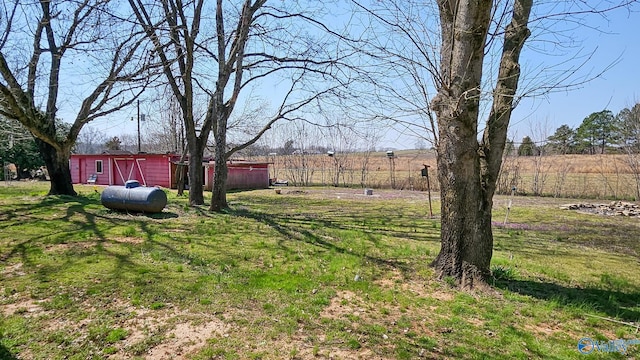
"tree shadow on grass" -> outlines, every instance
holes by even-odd
[[[5,347],[1,344],[0,345],[0,359],[7,360],[17,360],[18,358],[14,355]]]
[[[76,206],[86,207],[88,205],[96,203],[96,200],[83,196],[72,197],[68,196],[48,196],[37,202],[30,202],[19,204],[12,204],[11,206],[0,208],[0,219],[2,222],[0,225],[0,229],[6,228],[11,226],[18,222],[22,224],[40,221],[42,220],[41,213],[51,211],[51,209],[57,206],[72,203]]]
[[[36,225],[40,221],[51,221],[52,212],[51,208],[56,207],[55,213],[63,213],[62,217],[55,216],[54,222],[61,221],[72,226],[62,225],[56,229],[50,228],[45,228],[41,231],[7,246],[7,251],[0,251],[0,261],[6,261],[14,257],[20,258],[21,262],[26,265],[31,265],[29,253],[45,247],[49,244],[94,244],[86,248],[88,253],[95,250],[116,258],[118,263],[118,267],[134,267],[126,255],[114,253],[105,248],[105,244],[114,243],[104,232],[105,227],[98,223],[105,223],[113,226],[122,225],[124,219],[120,216],[110,216],[123,214],[118,212],[95,206],[100,206],[100,199],[96,196],[48,196],[37,202],[16,205],[5,211],[0,208],[0,219],[6,219],[20,222],[21,226],[32,223]],[[177,218],[177,214],[170,212],[160,213],[133,213],[124,220],[141,227],[145,233],[147,240],[151,237],[152,231],[145,224],[147,218],[159,220]],[[42,268],[39,272],[49,276],[52,271],[59,272],[79,261],[83,258],[76,253],[76,256],[68,258],[55,269]],[[92,235],[88,238],[84,237],[87,233]]]
[[[129,215],[135,217],[144,217],[158,220],[178,218],[180,216],[177,214],[172,212],[166,211],[159,212],[155,213],[143,212],[132,212],[124,210],[109,210],[108,214]]]
[[[365,206],[359,209],[351,206],[344,211],[337,205],[329,200],[322,200],[319,204],[311,203],[318,200],[311,199],[306,203],[293,203],[290,209],[288,204],[267,199],[252,199],[251,202],[257,204],[261,207],[267,206],[274,209],[267,212],[256,211],[249,206],[239,206],[228,210],[228,214],[242,216],[243,212],[251,212],[255,216],[268,216],[281,224],[306,226],[313,223],[316,227],[360,232],[364,234],[370,234],[381,236],[395,237],[410,241],[429,242],[440,242],[439,219],[431,219],[420,213],[403,214],[401,209],[392,208],[376,209]]]
[[[95,218],[100,216],[87,211],[86,207],[96,203],[97,200],[90,197],[80,196],[75,197],[65,196],[50,196],[43,198],[40,202],[20,204],[5,210],[0,210],[0,219],[6,220],[0,229],[12,226],[17,223],[21,226],[33,224],[34,228],[43,221],[51,221],[53,214],[51,208],[64,205],[64,209],[53,210],[54,212],[63,210],[65,215],[61,218],[64,222],[76,225],[77,229],[70,230],[65,228],[51,229],[56,231],[42,231],[38,233],[12,245],[7,253],[0,253],[0,261],[7,261],[10,257],[20,255],[24,264],[29,264],[27,253],[29,249],[38,246],[43,242],[48,242],[52,236],[56,237],[56,241],[61,242],[68,238],[72,238],[76,232],[88,230],[92,231],[97,238],[104,242],[104,235],[98,228],[95,222]],[[75,214],[82,214],[83,220],[76,219]]]
[[[306,228],[283,225],[283,223],[278,215],[256,212],[246,209],[230,210],[234,215],[251,219],[262,223],[270,227],[282,235],[283,239],[291,239],[303,242],[342,254],[347,254],[361,257],[372,263],[386,267],[399,269],[404,272],[408,272],[411,270],[408,264],[398,260],[391,260],[366,254],[362,254],[354,252],[350,249],[340,246],[339,243],[318,235]],[[323,220],[323,226],[339,228],[339,226]],[[286,247],[281,240],[278,245]]]
[[[599,312],[606,314],[606,316],[627,322],[638,323],[640,320],[640,293],[635,289],[630,292],[587,287],[583,288],[577,287],[570,287],[548,282],[539,282],[528,280],[500,280],[495,283],[496,287],[520,294],[547,301],[555,301],[562,306],[568,307],[572,307],[585,313]]]

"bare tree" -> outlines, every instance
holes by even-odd
[[[281,124],[279,131],[287,131],[287,137],[295,140],[290,143],[292,148],[287,156],[282,156],[285,176],[293,185],[300,186],[310,186],[316,171],[323,171],[325,158],[313,153],[312,146],[317,143],[322,136],[317,127],[304,122],[289,122]]]
[[[359,157],[360,162],[358,166],[360,186],[364,188],[370,185],[370,181],[369,177],[372,164],[371,165],[372,156],[375,151],[376,146],[379,142],[382,136],[381,134],[374,129],[370,129],[369,131],[365,131],[362,135],[362,151]]]
[[[189,155],[189,177],[190,183],[189,200],[192,205],[204,205],[202,165],[203,153],[211,128],[211,115],[205,120],[196,118],[195,104],[198,100],[197,86],[194,77],[196,73],[196,52],[202,46],[207,47],[206,41],[200,42],[202,13],[205,1],[188,1],[184,3],[180,0],[155,1],[129,0],[129,4],[137,20],[144,30],[147,37],[151,42],[163,66],[163,72],[171,90],[179,105],[183,121]]]
[[[554,197],[561,197],[563,194],[563,190],[567,179],[567,175],[573,170],[573,167],[570,160],[563,156],[558,165],[556,170],[553,194]]]
[[[367,177],[371,158],[371,148],[375,146],[375,128],[361,131],[356,127],[347,125],[340,121],[327,121],[327,126],[323,129],[326,137],[328,145],[333,152],[332,160],[333,166],[329,167],[332,180],[334,186],[339,186],[342,179],[342,186],[349,184],[360,183],[363,187]],[[360,149],[366,149],[360,154]],[[358,160],[362,162],[357,164]],[[337,114],[334,118],[339,117]]]
[[[137,136],[136,134],[128,133],[121,133],[121,134],[117,136],[120,141],[120,149],[118,150],[127,151],[133,153],[137,152]]]
[[[429,108],[436,91],[431,81],[437,74],[438,43],[439,36],[434,30],[437,26],[436,16],[437,10],[435,2],[430,0],[389,0],[370,3],[352,0],[356,7],[354,12],[362,12],[369,17],[375,30],[374,35],[364,39],[368,45],[365,51],[375,59],[368,69],[371,74],[369,78],[375,87],[376,91],[370,91],[364,96],[370,100],[358,102],[367,106],[359,110],[371,118],[373,124],[382,123],[407,137],[414,137],[416,142],[427,143],[432,147],[437,146],[438,137],[435,113]]]
[[[96,118],[110,114],[129,105],[140,91],[147,71],[147,53],[141,45],[141,38],[127,22],[115,17],[116,4],[106,0],[83,0],[79,1],[45,1],[33,2],[7,1],[1,6],[0,23],[2,30],[0,37],[0,114],[20,122],[33,134],[47,167],[51,180],[50,195],[58,194],[75,195],[69,165],[70,153],[83,126]],[[64,127],[63,118],[69,116],[73,119],[70,125]],[[82,99],[77,103],[69,103],[70,99]],[[69,111],[63,115],[61,109]],[[75,115],[70,114],[72,108]]]
[[[622,109],[616,117],[621,130],[621,136],[619,140],[619,145],[626,155],[626,163],[630,171],[633,176],[635,188],[635,196],[636,200],[640,199],[640,102],[636,101],[635,105]]]
[[[21,178],[25,175],[32,176],[31,171],[38,169],[44,164],[43,160],[38,150],[33,137],[26,128],[16,121],[8,119],[0,114],[0,164],[3,168],[4,172],[0,174],[0,179],[5,180],[12,180],[15,178]]]
[[[521,158],[517,156],[505,154],[503,158],[501,167],[496,186],[496,193],[501,194],[510,194],[514,187],[518,188],[517,187],[522,178],[520,173],[522,164],[521,163]]]
[[[521,49],[530,33],[527,26],[532,5],[532,0],[515,0],[512,11],[505,9],[504,14],[511,14],[511,22],[503,30],[504,42],[491,110],[482,140],[478,141],[478,124],[486,46],[490,40],[488,36],[492,23],[492,14],[496,9],[491,2],[438,0],[440,55],[437,62],[432,56],[430,68],[438,94],[431,99],[431,108],[437,116],[437,151],[438,179],[441,191],[441,250],[434,262],[438,277],[452,277],[463,287],[473,287],[477,284],[484,284],[489,276],[493,245],[491,226],[492,199],[494,194],[506,141],[507,129],[520,74],[519,59]]]
[[[493,243],[491,224],[491,210],[506,143],[506,137],[512,110],[523,96],[541,95],[582,84],[598,75],[579,75],[579,70],[593,53],[583,55],[577,48],[577,62],[562,61],[560,65],[529,68],[521,85],[520,54],[533,28],[539,44],[555,46],[567,58],[572,58],[566,44],[557,43],[572,39],[567,29],[558,30],[564,23],[577,24],[590,14],[600,14],[627,5],[634,1],[588,3],[580,1],[562,1],[537,4],[532,16],[533,0],[492,1],[450,0],[425,1],[419,0],[388,0],[365,5],[353,0],[361,10],[389,34],[370,46],[369,51],[384,64],[399,64],[395,67],[404,80],[392,78],[390,84],[380,90],[395,95],[397,112],[386,111],[382,117],[402,116],[406,123],[432,137],[437,149],[438,180],[440,184],[442,221],[441,250],[433,264],[439,277],[453,277],[462,288],[485,284],[490,272]],[[415,89],[398,94],[402,81]],[[487,116],[484,130],[479,126],[479,119]],[[536,50],[551,53],[549,47]],[[439,32],[430,31],[435,26],[439,27]],[[416,114],[423,108],[421,118]],[[390,37],[395,41],[383,41]]]
[[[547,153],[548,146],[542,143],[548,138],[548,122],[545,120],[534,124],[530,124],[530,130],[538,141],[534,143],[533,160],[533,170],[532,191],[534,195],[539,196],[543,195],[545,185],[549,175],[549,170],[552,164],[547,159]]]
[[[145,144],[146,151],[155,152],[181,154],[186,144],[184,137],[184,123],[182,120],[182,111],[171,89],[167,86],[163,86],[156,89],[155,101],[154,102],[157,107],[153,112],[158,115],[147,118],[147,130],[145,134],[146,139]]]
[[[634,194],[636,201],[640,200],[640,154],[632,149],[631,147],[624,147],[623,149],[626,155],[625,159],[627,164],[628,168],[633,176],[635,188]]]
[[[335,34],[308,13],[310,5],[290,4],[267,5],[267,0],[240,0],[233,2],[216,1],[212,9],[205,8],[209,3],[199,0],[184,2],[180,0],[165,0],[160,3],[137,0],[128,1],[164,64],[164,72],[182,109],[190,158],[190,204],[203,204],[201,163],[203,150],[210,133],[213,133],[215,166],[210,210],[217,211],[227,208],[226,193],[227,161],[231,155],[252,145],[278,120],[298,118],[296,113],[319,98],[334,91],[340,83],[318,88],[308,78],[315,76],[332,78],[338,69],[336,56],[322,38],[323,34]],[[248,86],[275,76],[286,88],[275,111],[264,119],[242,143],[228,144],[228,132],[231,124],[230,118],[241,98],[241,94]],[[200,122],[194,117],[193,109],[197,94],[201,94],[208,104],[206,114]],[[202,14],[210,12],[216,15],[211,24]],[[312,39],[304,34],[322,34]],[[305,26],[314,31],[300,31]]]
[[[279,120],[302,120],[300,111],[328,96],[334,95],[351,81],[345,70],[350,66],[343,60],[348,56],[332,43],[337,38],[347,41],[313,16],[310,4],[303,4],[301,8],[266,6],[266,0],[244,1],[237,29],[230,33],[225,30],[221,1],[219,0],[216,15],[219,75],[210,113],[215,117],[213,128],[215,143],[215,169],[210,210],[217,211],[227,208],[226,193],[227,159],[233,154],[255,144],[266,131]],[[243,88],[260,80],[277,75],[288,84],[286,92],[273,114],[267,117],[261,127],[243,143],[227,149],[227,133],[229,126],[229,119]],[[303,36],[302,29],[313,28],[316,35]],[[227,40],[228,33],[233,41]]]
[[[106,141],[105,138],[105,134],[96,128],[89,126],[84,126],[77,139],[76,145],[74,149],[75,153],[84,154],[95,154],[99,153],[103,148]]]

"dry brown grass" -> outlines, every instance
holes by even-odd
[[[632,170],[628,164],[629,157],[624,154],[572,155],[558,155],[521,157],[517,156],[504,158],[503,166],[505,181],[504,186],[498,188],[500,193],[508,193],[512,186],[516,186],[519,194],[529,194],[560,197],[578,197],[635,199],[637,195],[635,178]],[[395,159],[389,159],[384,152],[365,154],[337,154],[332,158],[323,154],[305,155],[304,163],[299,156],[280,156],[273,158],[261,158],[256,160],[273,162],[270,175],[282,179],[288,179],[299,185],[335,185],[336,168],[340,170],[339,186],[351,187],[390,188],[413,190],[427,190],[426,179],[420,175],[424,165],[429,165],[430,185],[432,191],[438,192],[436,155],[433,151],[404,150],[395,152]],[[307,183],[302,183],[296,180],[296,176],[303,168],[306,172]]]
[[[556,173],[563,170],[566,166],[570,166],[570,173],[575,174],[598,174],[602,173],[609,174],[630,174],[631,172],[627,164],[627,155],[622,154],[586,155],[569,154],[567,155],[556,155],[542,156],[542,160],[550,173]],[[521,165],[524,172],[532,172],[535,168],[536,157],[532,156],[524,156],[522,157],[510,157],[505,161],[518,161]]]

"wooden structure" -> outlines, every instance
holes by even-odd
[[[143,186],[156,186],[177,189],[176,170],[181,157],[176,154],[161,154],[143,153],[135,154],[124,151],[112,151],[99,154],[72,154],[70,161],[72,180],[73,184],[124,185],[127,180],[136,180]],[[268,163],[237,161],[228,161],[229,170],[227,184],[227,189],[256,189],[269,187],[269,174]],[[214,163],[210,161],[202,164],[206,190],[212,190]],[[184,176],[187,177],[187,167],[183,165]]]
[[[227,164],[228,168],[227,189],[260,189],[269,187],[269,163],[261,162],[253,162],[245,161],[231,160]],[[205,189],[210,190],[212,189],[215,164],[212,161],[204,165],[206,169],[205,176]]]
[[[127,180],[137,180],[144,186],[157,186],[169,188],[176,184],[174,180],[176,164],[180,156],[173,154],[134,154],[122,151],[116,151],[99,154],[72,154],[70,161],[71,174],[73,183],[81,184],[112,185],[124,185]]]

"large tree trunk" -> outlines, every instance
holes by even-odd
[[[184,170],[183,159],[181,159],[179,164],[176,166],[175,177],[177,181],[176,180],[177,194],[179,196],[183,196],[184,194],[185,185]]]
[[[226,189],[228,170],[226,155],[226,128],[223,132],[217,131],[215,142],[215,163],[214,176],[212,190],[212,197],[210,211],[214,211],[219,212],[228,208],[228,205],[226,195]]]
[[[35,140],[39,150],[45,162],[50,178],[50,189],[48,195],[65,195],[76,196],[77,194],[73,187],[69,163],[70,159],[70,150],[60,151],[46,142],[36,138]]]
[[[477,138],[480,92],[484,55],[484,47],[488,30],[492,5],[492,1],[457,1],[438,0],[441,22],[442,41],[441,56],[441,81],[438,85],[438,92],[431,105],[437,116],[439,136],[437,149],[438,155],[438,177],[441,189],[441,250],[433,264],[439,278],[453,277],[461,287],[470,288],[485,282],[490,273],[490,263],[493,245],[490,225],[484,211],[490,211],[490,204],[486,204],[480,177],[480,157],[478,153],[479,146]]]
[[[204,205],[203,187],[204,183],[203,168],[203,146],[200,145],[201,141],[197,138],[189,142],[189,166],[188,170],[189,174],[189,199],[190,205]]]
[[[464,123],[471,120],[461,121],[459,116],[456,120],[451,119],[448,127],[441,127],[438,148],[438,177],[441,188],[441,249],[434,263],[439,278],[454,277],[461,287],[468,288],[484,283],[490,274],[490,263],[492,255],[493,240],[491,232],[491,204],[486,203],[480,179],[480,163],[477,148],[476,132]]]
[[[490,264],[492,256],[493,238],[491,229],[493,197],[505,147],[507,130],[520,73],[518,62],[521,50],[529,34],[527,26],[533,0],[515,0],[512,22],[506,30],[498,78],[493,96],[493,104],[481,144],[477,140],[479,94],[485,38],[491,5],[472,1],[460,1],[456,9],[451,9],[449,1],[439,1],[441,14],[443,43],[441,64],[443,77],[442,84],[432,106],[438,117],[439,134],[438,155],[438,175],[441,187],[442,205],[442,218],[441,251],[433,264],[439,277],[452,276],[463,289],[483,285],[490,275]]]
[[[483,136],[479,153],[481,162],[481,177],[483,188],[484,204],[489,207],[484,211],[486,224],[491,224],[491,216],[492,202],[507,140],[507,133],[520,76],[519,60],[522,48],[530,34],[528,24],[533,0],[515,0],[512,21],[505,29],[503,50],[500,63],[498,78],[493,95],[493,102],[491,110]],[[489,231],[487,236],[491,235]]]

